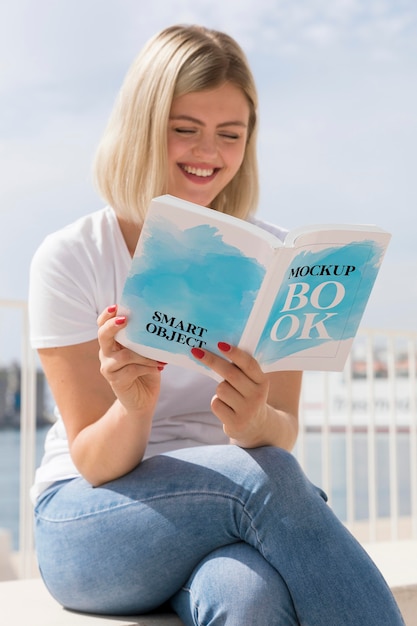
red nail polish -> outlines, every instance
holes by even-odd
[[[227,352],[231,350],[231,345],[227,343],[223,342],[219,342],[218,345],[219,350],[223,352]]]
[[[158,364],[157,369],[162,372],[163,371],[165,366],[163,365],[159,365]]]
[[[116,311],[117,307],[117,305],[112,305],[108,307],[107,310],[108,313],[114,313]]]
[[[118,325],[123,325],[126,321],[126,316],[121,316],[115,319],[115,324]]]
[[[204,358],[205,352],[199,348],[193,348],[192,347],[191,352],[195,358],[200,359]]]

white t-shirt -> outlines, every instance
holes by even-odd
[[[31,264],[29,298],[29,313],[32,345],[34,349],[66,346],[91,341],[97,337],[97,316],[108,306],[119,302],[131,262],[131,258],[112,207],[107,207],[82,218],[47,237],[35,253]],[[160,395],[145,456],[149,457],[159,453],[179,448],[209,444],[228,443],[220,422],[210,411],[210,401],[215,392],[216,382],[209,377],[168,364],[162,374]],[[41,464],[37,471],[31,494],[33,502],[51,483],[80,475],[71,459],[64,424],[56,408],[57,421],[48,432],[45,443],[45,451]],[[283,239],[287,231],[261,221],[252,219],[255,223]]]

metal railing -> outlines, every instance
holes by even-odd
[[[417,385],[416,372],[417,332],[360,329],[343,373],[306,373],[301,406],[300,433],[296,449],[296,454],[308,475],[312,474],[328,494],[330,503],[354,534],[362,541],[409,539],[417,539]],[[317,472],[308,460],[308,437],[319,432],[321,443],[321,471]],[[358,510],[358,491],[366,495],[365,515]],[[334,451],[334,439],[343,437],[343,449]]]
[[[416,370],[417,332],[382,331],[361,329],[355,341],[351,355],[343,372],[305,372],[301,405],[300,432],[295,453],[304,469],[314,482],[318,482],[329,495],[330,504],[356,536],[363,541],[384,539],[417,538],[417,393]],[[21,314],[21,408],[19,545],[20,577],[29,577],[33,563],[33,537],[32,514],[29,492],[34,477],[36,418],[36,373],[35,356],[29,345],[27,308],[25,301],[0,301],[0,308],[13,308]],[[379,468],[383,467],[388,479],[384,489],[390,493],[385,504],[386,509],[381,514]],[[366,493],[365,514],[358,513],[358,489]],[[403,490],[402,482],[407,483],[406,514],[398,496]],[[381,434],[384,444],[382,457],[378,447]],[[399,460],[403,463],[406,456],[406,469],[399,472]],[[343,453],[334,449],[335,439],[343,448]],[[364,454],[359,458],[357,452],[359,443]],[[314,455],[311,451],[312,443],[317,447]],[[399,442],[401,438],[402,450],[399,456]],[[358,470],[366,477],[358,477]]]
[[[20,381],[21,389],[20,416],[20,472],[19,505],[19,574],[21,578],[28,578],[32,570],[34,542],[33,537],[32,507],[29,497],[29,491],[33,482],[35,467],[36,403],[36,368],[34,354],[30,346],[29,335],[29,326],[27,302],[18,300],[0,300],[0,308],[10,310],[20,315],[20,343],[21,377]]]

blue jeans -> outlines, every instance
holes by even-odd
[[[168,601],[187,626],[262,626],[289,625],[328,626],[394,626],[404,623],[392,595],[380,573],[362,548],[334,515],[326,503],[324,494],[310,483],[291,454],[273,447],[245,450],[235,446],[208,446],[180,450],[148,459],[127,475],[97,488],[78,478],[56,484],[42,495],[36,507],[36,543],[41,573],[52,595],[66,607],[82,611],[113,614],[146,613]]]

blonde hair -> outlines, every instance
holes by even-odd
[[[250,113],[247,144],[242,164],[234,179],[217,195],[210,208],[245,219],[256,208],[258,201],[258,175],[256,151],[257,113],[257,95],[253,77],[242,49],[231,37],[221,32],[198,26],[177,26],[168,27],[152,38],[137,57],[128,71],[106,129],[96,153],[94,168],[96,186],[103,199],[111,205],[120,217],[139,224],[143,222],[150,201],[153,197],[166,193],[167,169],[167,132],[169,115],[173,98],[189,93],[215,88],[227,81],[240,88],[248,100]]]

